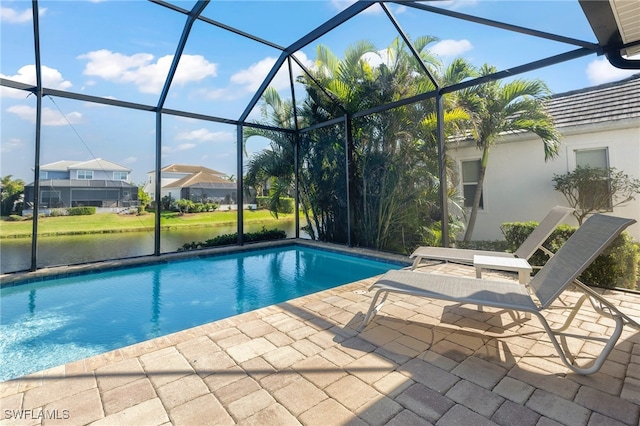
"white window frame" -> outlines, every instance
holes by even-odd
[[[461,192],[463,199],[464,207],[468,209],[472,209],[472,205],[468,206],[466,204],[466,199],[464,198],[464,194],[465,186],[470,185],[474,185],[474,187],[477,187],[477,178],[475,182],[464,182],[463,165],[465,163],[472,162],[476,162],[480,165],[482,160],[478,157],[470,157],[468,158],[463,158],[459,159],[459,168],[460,172],[459,176],[460,180]],[[481,202],[479,208],[479,212],[486,210],[487,202],[486,192],[483,187]],[[470,200],[471,204],[474,200]]]
[[[116,171],[114,171],[113,174],[113,180],[117,180],[126,181],[128,180],[128,172]],[[117,175],[122,176],[120,177],[116,177]],[[125,177],[122,177],[123,176]]]
[[[605,166],[606,170],[609,170],[611,166],[610,167],[610,163],[609,148],[606,146],[602,147],[596,147],[580,148],[576,148],[572,151],[574,151],[574,155],[575,167],[579,166],[578,165],[578,160],[577,158],[579,153],[583,153],[589,151],[604,151],[605,161],[606,165]]]
[[[593,151],[604,151],[605,168],[607,172],[611,169],[610,160],[610,154],[608,146],[603,146],[597,145],[599,146],[575,147],[573,150],[573,154],[572,158],[573,164],[573,170],[578,167],[578,153],[582,152]],[[609,198],[609,207],[606,211],[613,212],[613,200]]]
[[[93,170],[77,170],[76,176],[78,180],[93,180],[94,173]]]

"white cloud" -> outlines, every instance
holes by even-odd
[[[62,77],[62,74],[57,70],[43,65],[41,70],[43,83],[44,87],[61,90],[68,90],[72,85],[72,83]],[[17,74],[13,75],[8,75],[0,74],[0,77],[19,82],[35,86],[36,84],[36,74],[35,65],[25,65],[18,70]],[[4,90],[7,88],[3,87],[0,93],[0,97],[24,98],[26,94],[22,91],[14,90]]]
[[[11,88],[3,86],[0,86],[0,99],[4,98],[27,99],[31,93],[26,91]],[[0,77],[5,78],[1,75],[0,73]]]
[[[258,62],[251,65],[250,67],[235,74],[231,78],[231,83],[237,84],[245,86],[245,91],[256,91],[264,80],[268,73],[272,68],[276,61],[276,58],[271,57],[267,57]]]
[[[21,11],[7,7],[0,7],[0,21],[10,23],[21,23],[30,22],[32,19],[32,9],[28,8]],[[43,16],[47,9],[45,8],[39,8],[39,16]]]
[[[75,124],[80,122],[82,118],[82,114],[78,112],[72,112],[65,115],[61,114],[59,111],[46,107],[42,108],[42,126],[64,126],[70,123]],[[34,124],[36,120],[36,109],[25,105],[16,105],[8,108],[7,111],[16,115],[21,119],[29,121]]]
[[[235,133],[219,131],[217,132],[212,132],[204,128],[194,130],[179,132],[174,138],[177,141],[185,141],[174,146],[164,145],[162,148],[162,156],[166,158],[173,154],[180,152],[188,151],[198,147],[201,143],[210,142],[216,143],[223,142],[235,142]],[[200,156],[201,161],[206,156]]]
[[[88,62],[83,73],[86,75],[99,77],[108,81],[113,81],[119,83],[132,83],[136,85],[141,93],[158,94],[162,90],[173,59],[173,55],[166,55],[153,62],[154,56],[147,53],[139,53],[128,56],[123,54],[103,49],[78,56],[79,59],[87,59]],[[210,76],[215,77],[217,73],[217,64],[210,63],[202,55],[183,55],[173,80],[173,84],[183,85],[192,82],[200,81]]]
[[[619,80],[630,76],[638,72],[635,70],[626,70],[617,68],[610,64],[606,58],[594,59],[589,63],[585,71],[586,74],[590,82],[595,85]]]
[[[196,130],[182,132],[176,135],[175,138],[177,140],[185,140],[201,142],[228,142],[235,141],[235,137],[232,133],[219,131],[220,132],[212,132],[204,128],[201,128]]]
[[[202,98],[212,100],[231,100],[238,99],[241,95],[238,90],[229,87],[227,88],[205,89],[198,89],[196,92],[198,98]]]
[[[235,74],[231,78],[231,83],[242,85],[246,92],[255,92],[262,83],[273,66],[276,62],[276,58],[270,57],[266,57],[260,61],[251,65],[250,67]],[[288,68],[284,65],[269,84],[277,90],[281,90],[289,87],[290,82],[289,77]],[[313,61],[309,60],[304,52],[298,52],[294,55],[305,67],[310,68],[313,66]],[[292,69],[295,78],[302,73],[302,69],[294,61]]]
[[[7,140],[2,142],[2,145],[0,145],[0,153],[16,152],[20,151],[24,148],[25,144],[21,139],[17,138],[10,138]]]
[[[184,143],[178,145],[174,147],[164,146],[162,148],[162,155],[170,154],[178,152],[183,151],[189,150],[194,148],[198,145],[197,144],[191,143]]]
[[[456,57],[474,48],[471,42],[465,39],[459,40],[453,40],[449,39],[447,40],[443,40],[436,43],[428,49],[429,51],[434,54],[445,57]]]
[[[127,157],[122,160],[122,163],[127,164],[133,164],[137,162],[138,160],[138,158],[134,156],[129,156],[131,157]]]
[[[376,52],[368,52],[363,55],[361,59],[369,63],[374,68],[384,63],[385,65],[390,66],[393,61],[390,55],[388,49],[384,49]]]

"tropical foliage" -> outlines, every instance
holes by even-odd
[[[500,135],[527,131],[537,135],[542,139],[544,151],[545,161],[558,155],[560,137],[554,126],[553,119],[545,108],[545,101],[551,93],[545,83],[540,80],[525,80],[517,79],[507,83],[494,80],[462,91],[457,95],[459,104],[471,113],[470,126],[469,130],[478,147],[482,152],[476,188],[471,208],[471,212],[463,241],[469,241],[473,233],[482,195],[482,189],[487,168],[490,149]],[[480,76],[487,76],[496,72],[496,68],[485,64],[480,71]]]
[[[238,233],[231,233],[229,234],[222,234],[202,242],[196,242],[186,243],[177,251],[186,251],[235,244],[238,240]],[[248,242],[266,241],[286,238],[286,232],[279,229],[266,229],[264,226],[261,231],[253,232],[243,233],[243,241]]]
[[[1,216],[9,216],[14,210],[16,204],[24,192],[24,181],[20,179],[12,179],[12,175],[7,175],[2,177],[0,181],[1,189]]]
[[[304,74],[297,81],[305,88],[307,96],[300,105],[293,105],[270,87],[262,96],[262,128],[245,128],[244,141],[254,136],[262,136],[270,140],[270,147],[252,157],[247,164],[246,184],[261,193],[268,186],[273,211],[277,211],[280,198],[291,196],[294,190],[296,142],[298,147],[299,200],[307,221],[305,232],[313,239],[342,242],[384,250],[405,253],[422,244],[439,245],[441,236],[440,175],[438,164],[437,112],[433,96],[377,113],[375,107],[428,93],[436,88],[434,82],[443,87],[478,75],[478,71],[460,58],[445,67],[427,49],[436,38],[423,35],[412,42],[422,61],[417,60],[399,37],[382,51],[364,40],[349,47],[341,60],[323,44],[317,47],[315,63],[310,75]],[[478,89],[470,89],[462,94],[448,94],[443,97],[444,133],[449,138],[476,137],[489,147],[498,132],[529,128],[549,130],[536,121],[541,118],[538,101],[524,95],[543,93],[544,84],[521,82],[504,87],[493,85],[489,91],[494,90],[502,97],[500,106],[481,102],[483,93]],[[501,112],[500,131],[491,133],[481,118],[492,112]],[[447,165],[449,187],[444,188],[451,203],[459,202],[453,170]],[[295,133],[268,129],[279,128],[292,130],[326,122],[331,124],[302,133],[298,142]],[[462,231],[462,222],[452,216],[450,230],[453,235]],[[550,154],[553,155],[553,138],[545,136]],[[511,117],[519,112],[517,120]]]

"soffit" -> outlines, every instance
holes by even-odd
[[[640,40],[640,1],[636,0],[609,0],[620,35],[624,44],[632,43]],[[626,49],[626,56],[632,56],[640,53],[640,44]]]

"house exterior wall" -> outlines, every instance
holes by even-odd
[[[576,165],[575,150],[602,148],[608,148],[609,166],[625,172],[631,177],[640,179],[640,118],[630,120],[571,128],[560,129],[562,136],[559,156],[553,160],[545,162],[542,142],[539,138],[528,135],[506,138],[491,149],[483,188],[485,208],[478,213],[472,240],[490,240],[505,239],[499,227],[503,222],[520,221],[540,221],[554,205],[569,205],[563,195],[554,189],[552,179],[555,174],[564,174],[574,170]],[[474,146],[449,147],[448,154],[454,161],[459,172],[461,161],[479,159],[482,152]],[[616,207],[611,214],[635,219],[640,223],[640,194],[634,200],[621,207]],[[635,240],[640,241],[640,224],[636,223],[627,229]],[[578,223],[572,216],[565,222],[574,226]]]
[[[181,199],[180,188],[165,188],[166,186],[183,178],[189,175],[188,173],[162,172],[161,177],[161,197],[170,196],[173,200],[177,200]],[[150,195],[155,201],[155,172],[149,172],[147,180],[143,188],[143,191]]]
[[[65,208],[81,206],[92,206],[108,210],[133,207],[137,205],[138,186],[129,183],[130,170],[111,162],[100,159],[96,159],[82,163],[67,161],[61,161],[41,166],[39,183],[40,187],[39,204],[39,209]],[[35,191],[34,182],[25,186],[24,201],[33,208]],[[30,208],[23,209],[23,214],[29,214]],[[79,180],[79,172],[83,172]]]
[[[90,180],[122,180],[120,179],[114,179],[114,171],[110,170],[104,170],[82,169],[74,170],[76,169],[70,171],[71,179],[78,179],[78,172],[90,171],[93,172],[93,178]],[[61,177],[60,179],[65,179]],[[69,178],[67,175],[67,179]]]

